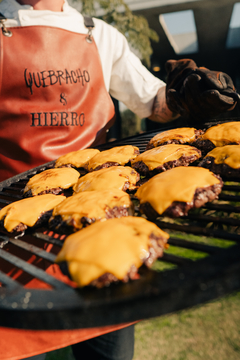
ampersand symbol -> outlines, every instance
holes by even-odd
[[[68,104],[67,103],[67,99],[66,101],[65,95],[66,94],[62,93],[60,95],[60,102],[64,105]]]

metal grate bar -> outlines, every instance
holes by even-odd
[[[236,213],[240,213],[240,206],[236,206],[225,204],[220,204],[210,203],[206,203],[203,208],[207,208],[206,209],[219,211],[231,213],[235,212]]]
[[[211,237],[228,240],[233,241],[240,242],[240,235],[231,233],[225,231],[206,228],[194,226],[186,225],[180,225],[172,223],[168,223],[163,221],[156,220],[155,223],[161,228],[165,228],[178,231],[189,233],[206,236]]]
[[[2,240],[8,242],[9,240],[9,236],[7,235],[0,234],[0,240]]]
[[[29,252],[53,263],[55,262],[56,256],[57,255],[52,254],[33,245],[25,242],[21,240],[17,239],[9,239],[9,242],[16,246],[17,246]]]
[[[236,202],[240,201],[240,196],[234,195],[229,195],[221,193],[219,196],[220,201],[221,200],[224,200],[229,201]]]
[[[175,264],[179,266],[184,266],[189,264],[193,262],[193,260],[186,258],[180,257],[175,255],[164,253],[163,257],[162,257],[158,260],[168,262]]]
[[[63,290],[68,288],[70,287],[60,281],[49,275],[44,271],[38,268],[7,252],[1,249],[0,250],[0,257],[19,268],[20,269],[25,271],[29,274],[41,280],[57,289],[63,289]]]
[[[0,282],[8,288],[16,288],[21,287],[17,282],[1,271],[0,272]]]
[[[33,235],[38,238],[42,240],[46,241],[54,245],[56,245],[60,247],[64,246],[63,245],[63,241],[49,236],[45,234],[37,232],[38,233],[34,233]]]
[[[224,183],[223,190],[232,191],[240,192],[240,186],[238,185],[225,185]]]
[[[6,186],[2,189],[2,193],[4,191],[10,190],[8,191],[18,192],[22,190],[23,186],[22,187],[21,184],[16,183],[21,186],[18,186],[20,187],[12,186]]]
[[[168,241],[169,244],[172,245],[183,248],[188,249],[204,252],[210,254],[214,254],[223,249],[213,246],[208,245],[201,243],[194,242],[181,239],[174,237],[170,237]]]
[[[22,199],[22,195],[12,194],[6,192],[0,191],[0,195],[2,195],[6,197],[6,196],[10,198],[17,199]]]
[[[221,217],[204,215],[198,214],[199,215],[189,213],[187,217],[186,218],[193,220],[209,222],[219,223],[232,226],[240,226],[240,219],[230,218],[225,218]]]

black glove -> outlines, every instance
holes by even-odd
[[[233,110],[239,100],[239,96],[236,92],[233,82],[229,75],[216,71],[211,71],[203,67],[198,68],[195,62],[190,59],[183,59],[178,61],[170,60],[166,62],[167,79],[166,84],[166,98],[167,104],[170,110],[178,113],[186,118],[190,118],[201,121],[208,120],[215,117],[224,112]]]

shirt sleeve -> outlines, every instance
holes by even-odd
[[[126,38],[117,30],[111,26],[105,23],[104,29],[102,29],[100,43],[101,52],[100,56],[102,59],[103,70],[105,73],[109,72],[109,76],[107,82],[108,91],[113,97],[122,102],[132,111],[142,118],[150,116],[152,112],[153,101],[159,89],[165,85],[165,83],[156,77],[143,65],[138,57],[131,51]],[[104,55],[102,49],[105,45],[105,50]]]

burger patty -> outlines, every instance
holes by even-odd
[[[118,166],[121,165],[117,162],[109,162],[111,161],[107,162],[98,166],[97,167],[93,169],[89,169],[89,171],[96,171],[101,169],[110,167],[114,166]]]
[[[153,234],[150,235],[151,244],[148,255],[143,261],[143,265],[148,266],[146,267],[151,267],[154,261],[158,258],[163,256],[163,254],[162,241],[165,240],[161,237],[158,237]],[[110,283],[120,281],[114,275],[109,273],[105,273],[105,274],[101,276],[97,279],[91,282],[90,285],[99,288],[110,285]],[[125,283],[129,281],[130,280],[134,280],[139,278],[138,270],[136,266],[132,265],[128,273],[126,275],[121,281]]]
[[[78,171],[82,176],[86,174],[87,174],[87,170],[83,167],[77,167],[74,165],[70,163],[66,164],[64,164],[58,167],[59,168],[72,168]]]
[[[160,215],[165,216],[173,217],[174,218],[183,216],[187,216],[189,210],[193,208],[198,208],[204,205],[204,204],[217,198],[220,193],[222,188],[223,183],[222,180],[219,184],[215,184],[204,188],[197,188],[194,195],[192,202],[185,202],[175,201]],[[149,202],[147,202],[140,205],[140,211],[146,215],[148,219],[156,219],[159,215],[151,205]],[[215,176],[221,180],[219,176]]]
[[[147,144],[146,149],[147,150],[149,150],[155,147],[160,146],[171,144],[183,144],[180,139],[170,139],[166,141],[165,142],[154,145],[155,144],[151,143],[151,139],[150,142]],[[196,145],[193,145],[199,136],[200,136],[204,133],[203,132],[202,130],[195,130],[195,138],[196,140],[193,142],[184,142],[185,145],[189,145],[194,146]]]
[[[38,195],[33,195],[31,189],[29,190],[25,193],[23,195],[24,199],[26,197],[38,196],[39,195],[50,194],[57,195],[64,192],[64,190],[62,188],[58,187],[57,188],[47,189],[37,194]]]
[[[110,167],[115,166],[119,166],[120,164],[121,163],[110,161],[108,161],[104,163],[99,165],[95,168],[94,169],[90,168],[89,170],[90,172],[92,171],[96,171],[101,169]],[[132,159],[130,159],[123,165],[126,166],[131,166],[131,162],[130,160]],[[134,149],[133,155],[139,155],[139,151],[138,149]]]
[[[198,159],[197,155],[192,155],[188,156],[181,156],[179,159],[167,162],[162,165],[159,166],[152,170],[149,170],[148,166],[142,161],[139,161],[133,164],[132,167],[141,174],[146,176],[150,176],[151,177],[157,174],[171,169],[175,167],[182,166],[187,166]],[[201,151],[199,149],[198,151],[199,155],[201,155]]]
[[[110,273],[106,273],[101,276],[90,283],[89,286],[94,286],[92,287],[100,288],[108,286],[112,283],[116,283],[120,281],[125,283],[131,280],[135,280],[139,278],[138,268],[134,265],[132,265],[128,272],[123,279],[119,280],[117,277]],[[159,236],[158,238],[155,234],[151,234],[149,238],[150,238],[151,244],[148,254],[143,261],[143,265],[150,267],[156,259],[163,256],[162,240],[164,242],[164,238]],[[61,271],[71,279],[66,262],[62,262],[60,265]]]
[[[206,156],[199,164],[199,166],[209,169],[211,171],[216,174],[221,175],[221,177],[228,179],[229,178],[240,179],[240,168],[235,169],[224,163],[218,164],[215,163],[215,158],[211,156]]]
[[[207,155],[207,154],[215,148],[217,147],[209,140],[208,139],[204,140],[198,139],[192,145],[201,150],[203,156]],[[239,145],[239,143],[235,142],[231,142],[233,143],[229,143],[226,145]]]
[[[43,212],[36,222],[33,227],[37,227],[41,226],[46,223],[47,223],[52,214],[53,210],[48,210],[50,211]],[[12,233],[20,233],[24,231],[29,227],[21,222],[19,222],[19,223],[12,231]],[[4,228],[4,218],[0,220],[0,227],[3,228]]]
[[[74,225],[75,223],[73,219],[72,220],[72,221],[68,223],[65,221],[63,221],[61,215],[57,215],[49,221],[49,228],[62,234],[71,234],[72,232],[77,230],[75,226]],[[94,219],[86,218],[88,217],[84,217],[80,220],[85,228],[88,224],[89,225],[95,221]]]
[[[69,222],[63,221],[61,215],[56,215],[49,223],[49,225],[50,229],[69,234],[80,229],[78,227],[73,217]],[[131,208],[127,208],[123,206],[116,206],[112,208],[108,208],[106,211],[106,219],[116,218],[133,215],[133,209]],[[86,227],[90,225],[96,221],[96,219],[94,218],[90,218],[85,216],[81,218],[81,224],[85,227]]]
[[[193,144],[196,148],[200,149],[203,155],[205,155],[216,147],[215,146],[210,140],[205,140],[197,139]]]

